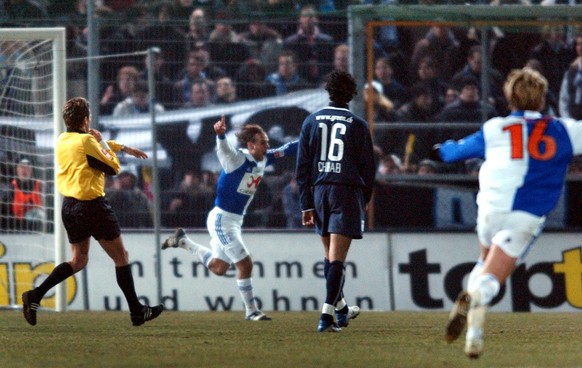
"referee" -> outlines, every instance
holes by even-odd
[[[91,118],[88,100],[77,96],[66,102],[63,109],[63,117],[67,130],[59,136],[56,148],[58,166],[57,184],[59,192],[64,196],[61,215],[71,245],[72,257],[69,261],[57,265],[40,286],[22,294],[24,318],[31,325],[36,325],[36,313],[42,299],[48,290],[84,268],[88,264],[90,237],[94,237],[115,263],[117,283],[123,292],[129,306],[131,322],[136,327],[159,316],[163,310],[163,304],[152,307],[140,303],[136,294],[127,252],[120,235],[120,227],[114,213],[104,197],[104,189],[105,175],[117,175],[120,170],[120,165],[116,152],[123,151],[137,158],[148,158],[144,151],[122,145],[114,141],[104,141],[99,131],[90,128]]]

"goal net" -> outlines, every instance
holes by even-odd
[[[21,305],[21,294],[39,284],[64,257],[61,229],[55,209],[59,201],[54,191],[54,141],[62,130],[59,115],[64,102],[65,90],[65,28],[30,28],[26,29],[0,29],[0,307],[9,308]],[[49,292],[40,305],[45,308],[63,310],[65,305],[64,287],[57,287]]]

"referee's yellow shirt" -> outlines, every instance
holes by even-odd
[[[118,174],[120,170],[120,164],[116,153],[121,149],[121,145],[114,141],[107,141],[110,151],[105,148],[91,135],[87,133],[71,132],[65,132],[60,135],[57,142],[56,151],[58,167],[57,179],[57,188],[64,197],[72,197],[79,200],[90,200],[104,196],[105,174],[112,175]]]

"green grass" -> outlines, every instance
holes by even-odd
[[[463,338],[451,344],[444,343],[443,336],[447,313],[441,312],[364,312],[340,333],[315,333],[318,317],[317,312],[271,312],[272,322],[244,322],[242,312],[165,312],[157,319],[139,327],[131,326],[128,314],[119,312],[69,312],[63,313],[39,312],[37,326],[29,326],[24,320],[20,311],[0,310],[0,366],[4,368],[23,367],[255,367],[545,367],[582,367],[582,315],[577,313],[488,313],[485,353],[479,360],[470,360],[463,355]]]

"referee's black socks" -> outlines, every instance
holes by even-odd
[[[131,313],[135,314],[141,312],[142,305],[139,301],[135,291],[134,282],[130,265],[129,264],[125,266],[116,267],[116,275],[118,284],[125,296]]]
[[[50,289],[74,274],[72,266],[67,262],[63,262],[54,268],[53,270],[41,285],[34,289],[34,294],[39,302]]]

